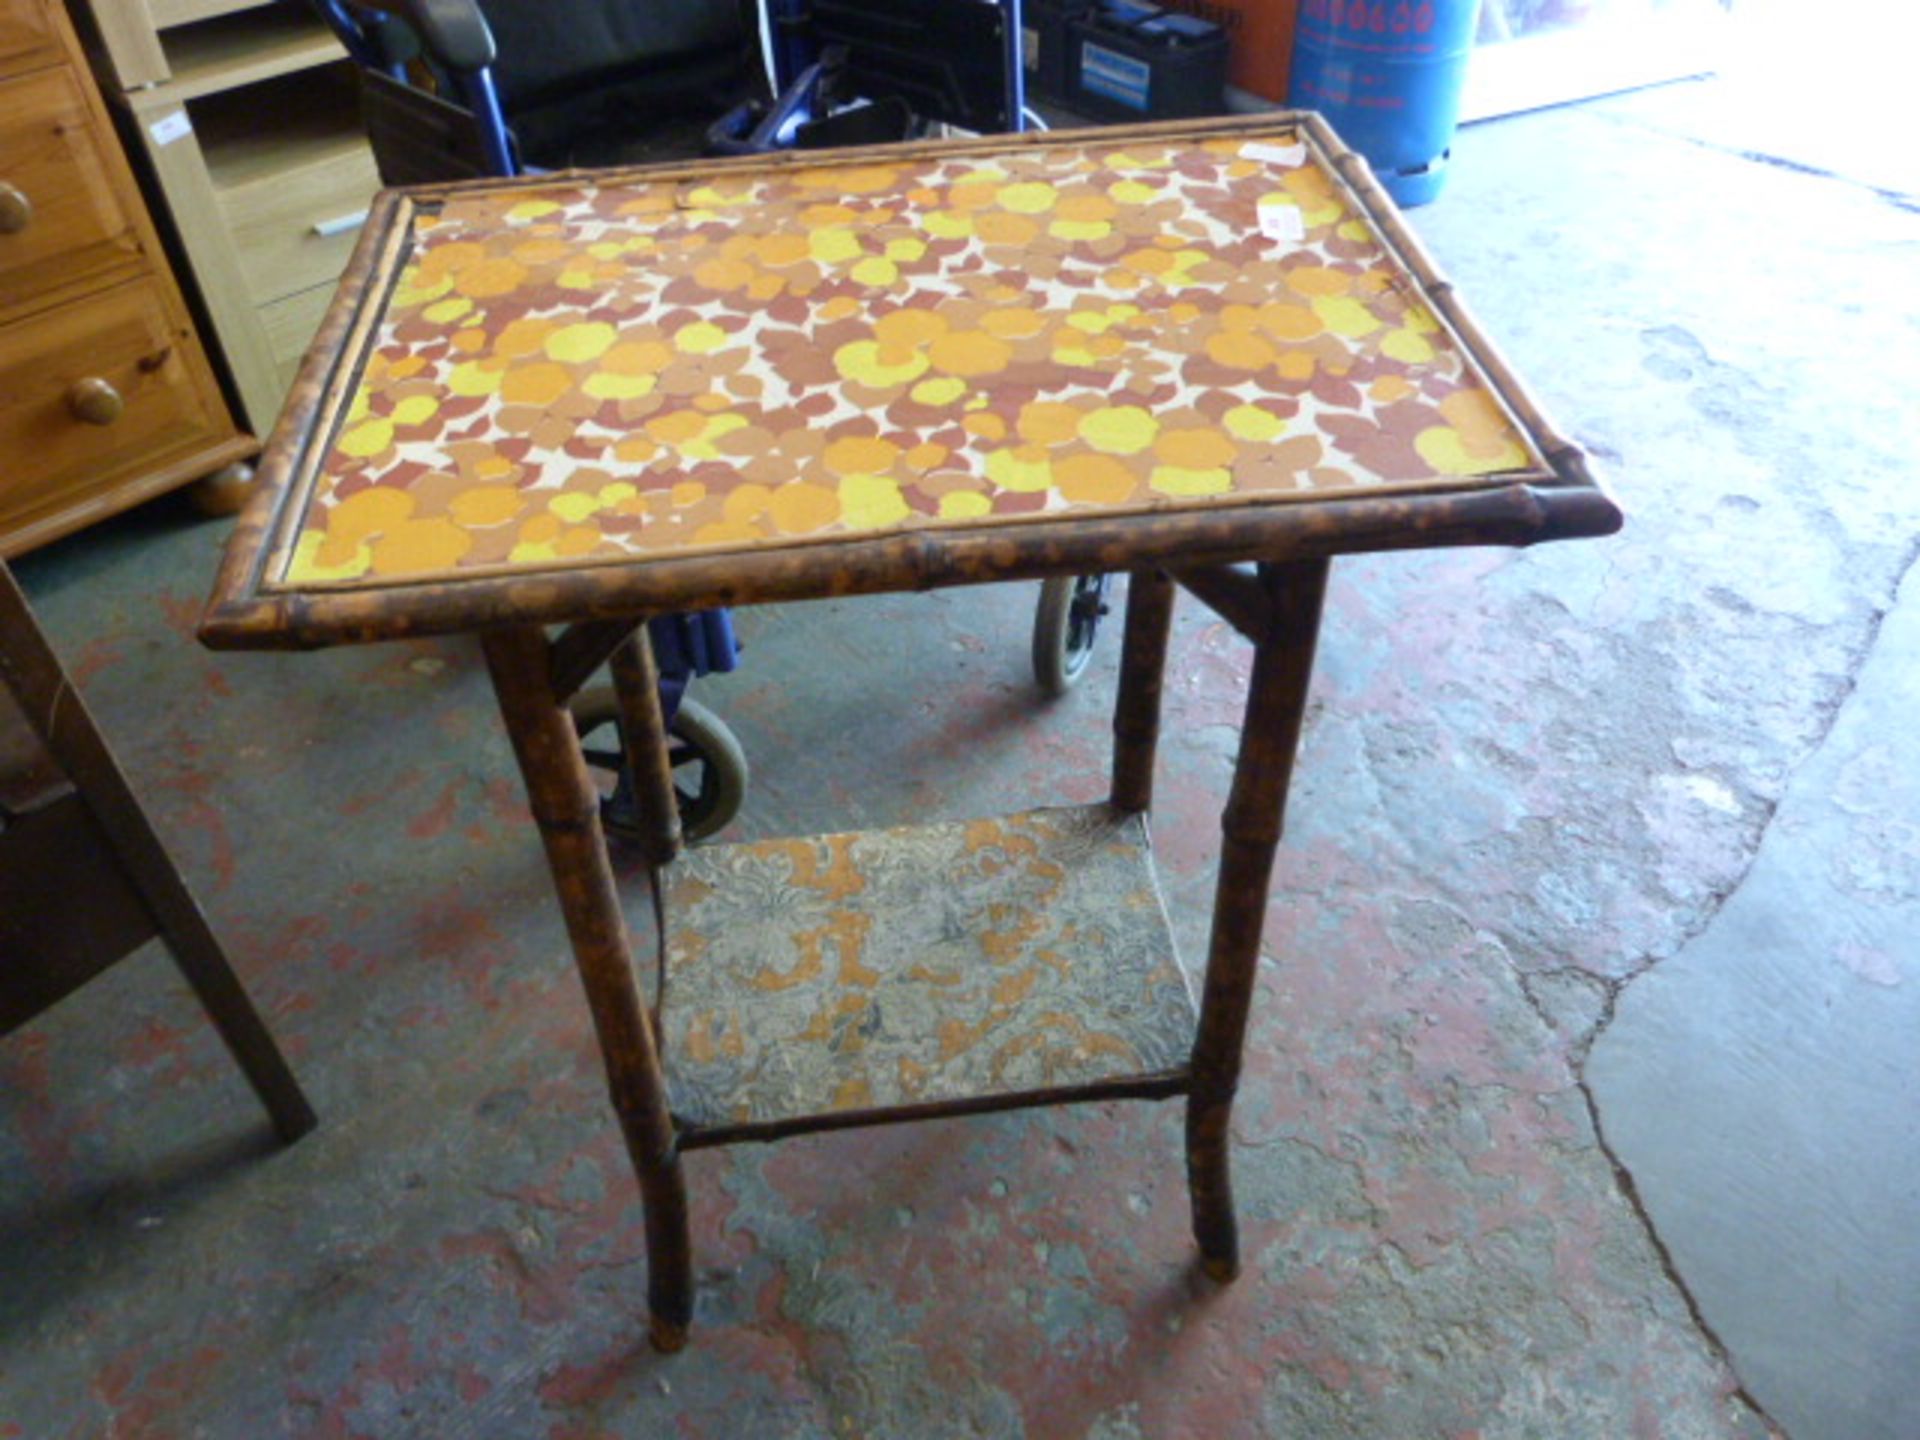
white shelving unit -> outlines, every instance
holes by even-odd
[[[338,42],[304,6],[273,0],[86,0],[148,168],[183,250],[244,422],[257,436],[267,434],[349,253],[379,177],[359,122],[350,64]]]

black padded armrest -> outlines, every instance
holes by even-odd
[[[498,57],[494,38],[476,0],[346,0],[353,7],[368,12],[398,15],[415,31],[430,59],[451,70],[470,72],[490,67]]]

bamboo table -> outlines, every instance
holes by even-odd
[[[1185,1096],[1194,1231],[1207,1271],[1224,1280],[1238,1265],[1226,1143],[1265,907],[1331,557],[1342,553],[1603,535],[1621,519],[1572,446],[1555,437],[1357,160],[1312,116],[1267,116],[425,188],[382,195],[266,453],[200,633],[214,647],[301,647],[477,631],[543,838],[645,1207],[653,1339],[664,1350],[683,1344],[693,1298],[681,1151],[844,1126],[1079,1100]],[[644,616],[659,612],[1114,570],[1131,572],[1107,803],[887,831],[681,850]],[[1176,584],[1217,611],[1256,646],[1243,738],[1227,807],[1210,948],[1197,1006],[1174,954],[1147,836],[1163,663]],[[610,659],[645,816],[643,851],[663,903],[658,989],[650,1009],[639,981],[567,698]]]

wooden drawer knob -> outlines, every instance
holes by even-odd
[[[0,181],[0,234],[13,234],[24,230],[33,218],[33,204],[24,192],[12,184]]]
[[[77,381],[68,392],[68,407],[73,416],[84,423],[101,426],[111,425],[121,416],[125,407],[124,399],[111,383],[102,378],[88,377]]]

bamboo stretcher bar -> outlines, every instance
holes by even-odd
[[[1270,610],[1264,586],[1255,570],[1239,565],[1177,566],[1172,573],[1178,583],[1236,629],[1243,637],[1257,641],[1266,634],[1270,620]]]

